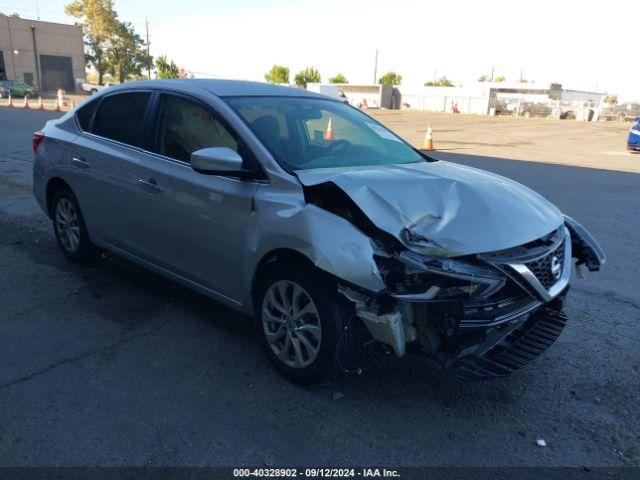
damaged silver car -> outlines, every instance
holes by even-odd
[[[495,377],[512,373],[540,355],[556,340],[567,320],[562,310],[574,266],[597,272],[605,258],[595,239],[580,225],[530,189],[498,175],[432,158],[417,150],[369,116],[337,100],[301,90],[258,83],[214,80],[176,80],[133,83],[104,90],[34,135],[34,194],[51,219],[58,244],[69,260],[90,261],[100,248],[114,252],[254,317],[267,354],[279,371],[292,381],[318,381],[350,366],[362,343],[383,345],[401,358],[411,347],[439,365],[471,377]]]

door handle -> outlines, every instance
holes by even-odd
[[[138,179],[138,185],[145,190],[150,192],[153,193],[157,193],[162,192],[162,188],[158,185],[155,179]]]
[[[75,167],[81,169],[86,169],[90,167],[90,164],[83,159],[81,158],[73,157],[71,161],[71,164]]]

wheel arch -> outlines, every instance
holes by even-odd
[[[46,191],[46,202],[47,212],[50,218],[52,217],[52,202],[53,198],[58,191],[62,189],[67,189],[74,193],[71,187],[66,181],[59,177],[53,177],[47,182]]]
[[[326,272],[317,267],[306,255],[296,250],[289,248],[277,248],[266,253],[257,264],[254,270],[251,283],[251,297],[254,308],[255,306],[257,290],[261,277],[269,266],[277,262],[284,262],[288,261],[304,263],[311,269],[324,275],[329,276]]]

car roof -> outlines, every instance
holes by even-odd
[[[129,87],[136,88],[144,87],[167,88],[181,90],[187,92],[193,92],[205,90],[219,97],[246,96],[269,96],[306,97],[322,99],[337,100],[331,97],[319,94],[298,88],[258,82],[234,80],[208,79],[165,79],[161,80],[153,80],[128,83],[124,85],[111,87],[107,90],[111,91],[115,88],[121,88],[125,89]]]

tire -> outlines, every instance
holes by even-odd
[[[94,88],[95,89],[91,89],[90,91],[90,95],[95,95],[93,94],[97,93],[98,90]]]
[[[54,232],[58,246],[69,260],[80,263],[87,263],[93,260],[96,256],[97,250],[95,246],[90,242],[83,216],[76,198],[72,191],[66,188],[62,188],[55,193],[52,202],[52,216]]]
[[[343,371],[351,362],[357,347],[357,324],[352,306],[339,293],[335,285],[303,262],[294,260],[286,263],[282,262],[274,263],[261,275],[256,292],[255,305],[256,321],[262,343],[271,362],[284,377],[295,383],[316,383],[333,378]],[[285,315],[276,306],[282,307],[283,293],[289,297],[288,303],[296,310],[309,312],[300,318],[301,326],[295,323],[292,316]],[[309,345],[317,350],[315,355]],[[306,302],[305,295],[310,302]]]

